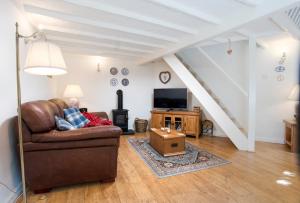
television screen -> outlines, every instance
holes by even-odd
[[[187,107],[187,89],[185,88],[168,88],[164,89],[154,89],[154,108],[167,108],[171,109],[175,108],[186,109]]]

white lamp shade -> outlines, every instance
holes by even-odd
[[[298,101],[299,101],[299,85],[298,84],[294,86],[288,98],[289,100]]]
[[[67,70],[64,59],[62,55],[61,49],[56,45],[47,41],[35,41],[30,44],[30,46],[28,52],[24,69],[24,71],[31,74],[42,75],[61,75],[67,73]]]
[[[79,85],[67,85],[66,90],[65,88],[64,94],[63,96],[67,98],[76,98],[83,97],[83,93]]]

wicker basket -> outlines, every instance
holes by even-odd
[[[147,120],[143,119],[136,118],[135,121],[135,130],[137,133],[141,133],[146,132],[147,128],[148,122]]]

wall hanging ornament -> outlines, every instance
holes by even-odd
[[[279,65],[275,67],[275,71],[278,72],[284,72],[286,68],[282,65]]]
[[[275,67],[275,71],[278,72],[284,72],[286,69],[284,65],[283,65],[285,62],[287,57],[285,52],[283,52],[281,57],[278,63],[279,65]]]
[[[116,67],[112,67],[110,68],[110,72],[112,75],[116,75],[118,73],[118,69]]]
[[[282,65],[285,63],[286,57],[287,57],[285,51],[284,53],[283,51],[282,56],[280,59],[279,64]]]
[[[129,69],[125,67],[121,69],[121,73],[125,76],[129,74]]]
[[[228,39],[228,45],[227,54],[230,55],[231,55],[233,51],[231,45],[231,39]]]
[[[123,86],[128,86],[129,84],[129,80],[126,78],[124,78],[124,80],[123,78],[121,82]]]
[[[110,81],[110,85],[113,86],[117,86],[118,84],[118,80],[116,78],[112,78]]]
[[[281,82],[282,81],[286,78],[283,77],[285,76],[281,74],[277,76],[277,81]]]
[[[98,63],[97,66],[97,72],[101,72],[100,65],[100,63]]]
[[[162,71],[161,73],[160,71],[159,77],[160,81],[164,84],[167,84],[171,79],[171,73],[168,71]]]

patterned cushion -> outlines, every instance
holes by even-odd
[[[86,124],[90,122],[87,118],[85,118],[80,112],[78,108],[67,108],[69,109],[64,109],[64,113],[66,120],[70,123],[76,128],[81,128],[85,126]]]
[[[64,131],[68,130],[72,130],[76,129],[75,127],[71,125],[71,124],[64,119],[60,117],[56,116],[55,117],[56,125],[58,130]]]

